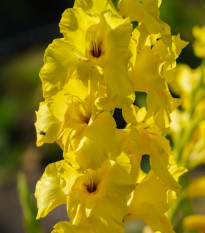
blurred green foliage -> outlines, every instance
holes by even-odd
[[[36,203],[34,199],[33,192],[32,194],[27,183],[25,175],[22,173],[18,173],[17,179],[18,183],[18,194],[21,205],[22,210],[23,214],[23,219],[24,227],[27,233],[43,233],[43,230],[41,224],[39,220],[36,220],[37,210]]]
[[[6,64],[0,68],[1,85],[0,108],[0,115],[1,117],[0,124],[0,175],[1,181],[0,185],[8,180],[10,172],[14,170],[21,161],[21,157],[24,151],[35,138],[35,130],[33,125],[35,116],[34,115],[34,109],[38,107],[38,103],[41,99],[41,91],[38,91],[38,87],[40,83],[38,76],[39,70],[43,63],[43,49],[37,49],[21,54],[16,58],[14,58]]]

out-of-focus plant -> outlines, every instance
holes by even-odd
[[[169,81],[171,88],[182,100],[181,108],[174,111],[171,115],[172,119],[171,128],[171,136],[173,143],[174,156],[177,163],[191,170],[200,165],[205,163],[205,62],[205,27],[201,28],[197,26],[193,28],[193,33],[195,40],[193,44],[195,55],[202,59],[200,66],[193,70],[189,66],[181,64],[169,74]],[[205,216],[195,214],[191,204],[192,199],[200,197],[205,197],[205,179],[203,175],[190,182],[188,174],[186,174],[181,181],[183,188],[179,195],[177,200],[172,208],[169,212],[169,216],[171,220],[175,220],[175,224],[177,232],[189,232],[190,230],[194,230],[198,232],[204,232],[204,222]]]
[[[0,114],[1,118],[0,123],[0,187],[9,181],[12,175],[17,169],[23,158],[24,151],[35,138],[33,131],[33,123],[34,119],[33,112],[35,108],[35,104],[33,104],[41,99],[38,90],[38,83],[36,79],[38,76],[39,68],[42,63],[42,49],[37,49],[27,52],[23,51],[22,54],[10,61],[4,64],[0,64],[0,79],[1,83],[0,100]],[[27,124],[24,123],[26,120]]]
[[[19,200],[21,205],[23,216],[22,220],[23,220],[24,227],[27,233],[43,233],[43,230],[41,224],[39,220],[36,220],[37,209],[35,200],[33,195],[28,186],[25,175],[23,173],[19,172],[17,176],[18,188],[18,192]]]

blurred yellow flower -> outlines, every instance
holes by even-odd
[[[195,54],[195,55],[204,59],[205,59],[205,26],[202,27],[196,26],[194,27],[193,28],[193,35],[195,39],[193,46]]]
[[[198,233],[204,233],[205,231],[205,216],[203,215],[192,215],[185,217],[183,221],[183,227],[185,231],[193,230],[197,230]]]
[[[175,143],[175,155],[177,160],[179,160],[189,168],[193,168],[200,164],[200,163],[204,163],[205,157],[205,139],[204,135],[205,119],[204,114],[205,104],[205,91],[204,84],[205,80],[204,71],[204,66],[202,65],[193,70],[189,66],[185,65],[178,65],[169,78],[169,83],[173,92],[181,97],[182,101],[182,110],[176,110],[171,113],[171,135]],[[179,144],[183,145],[183,150],[179,148]]]
[[[195,68],[197,69],[192,69],[187,65],[183,64],[179,64],[173,71],[172,75],[170,76],[168,81],[172,91],[176,94],[180,96],[183,101],[182,102],[183,107],[184,109],[188,109],[190,104],[190,97],[191,93],[198,83],[200,81],[202,73],[202,68],[200,67]]]
[[[201,176],[199,177],[190,183],[187,188],[187,196],[190,198],[205,197],[205,176]]]

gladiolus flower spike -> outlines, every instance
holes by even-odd
[[[168,25],[159,18],[159,6],[162,1],[152,0],[120,0],[115,8],[111,0],[75,0],[73,8],[64,11],[59,26],[63,37],[52,42],[45,51],[44,64],[40,72],[40,77],[42,82],[44,102],[40,103],[39,109],[36,113],[37,146],[41,146],[45,143],[56,143],[63,149],[63,160],[48,165],[41,179],[37,182],[35,194],[37,201],[38,210],[37,219],[44,217],[56,207],[66,203],[69,222],[59,222],[54,227],[53,233],[81,232],[104,233],[119,233],[124,232],[124,223],[129,220],[140,219],[147,223],[153,230],[171,233],[174,229],[165,214],[175,199],[175,195],[180,189],[178,182],[178,177],[185,172],[185,169],[177,167],[173,159],[171,147],[165,136],[169,132],[170,118],[170,113],[180,104],[179,100],[172,97],[169,91],[165,74],[176,66],[176,59],[187,43],[181,40],[179,36],[172,36]],[[126,125],[124,129],[118,129],[113,114],[116,108],[121,109]],[[147,107],[140,108],[135,101],[135,92],[144,92],[147,96]],[[149,155],[150,161],[150,171],[146,174],[141,167],[141,162],[143,155]],[[132,21],[138,21],[138,26],[133,30]]]

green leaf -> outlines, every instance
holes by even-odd
[[[36,218],[37,212],[36,202],[35,202],[33,194],[31,192],[27,183],[25,175],[23,173],[19,172],[17,176],[17,181],[18,195],[22,210],[23,214],[23,222],[25,230],[28,233],[43,233],[43,230],[41,224],[39,220],[37,222]]]

